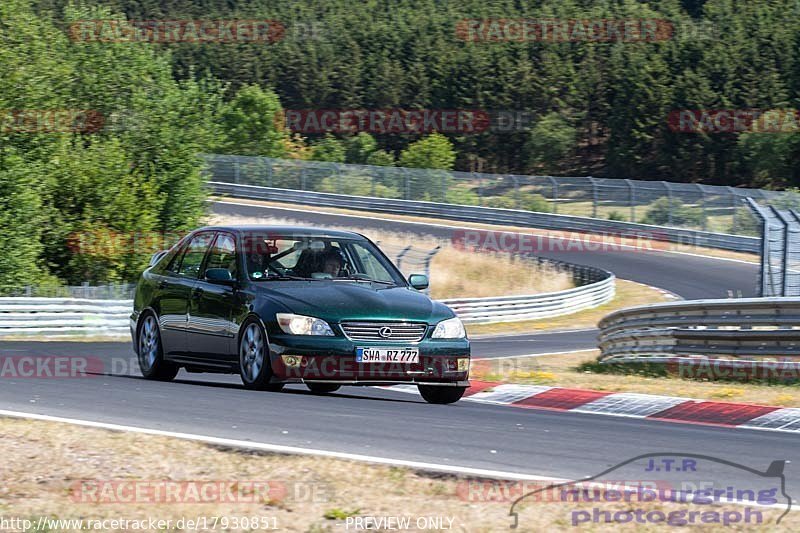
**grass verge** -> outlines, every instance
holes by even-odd
[[[391,517],[410,520],[411,530],[433,529],[468,532],[506,531],[510,526],[509,508],[514,498],[548,484],[470,480],[453,476],[341,460],[232,450],[173,438],[114,432],[59,423],[0,418],[0,431],[3,435],[3,486],[0,490],[0,514],[4,519],[17,518],[39,523],[40,517],[63,520],[172,520],[164,530],[192,530],[175,524],[207,517],[207,530],[326,532],[354,530],[359,518],[363,529],[376,529],[375,521]],[[671,503],[653,502],[631,504],[626,502],[574,503],[561,500],[542,502],[529,498],[519,515],[521,531],[541,531],[571,527],[575,511],[628,511],[637,506],[647,511],[679,512],[688,506]],[[215,495],[219,492],[194,492],[192,488],[210,487],[225,486],[225,499]],[[590,525],[592,531],[618,531],[619,523]],[[704,505],[699,510],[740,511],[741,507]],[[780,525],[787,530],[796,529],[798,519],[788,515]],[[52,524],[43,531],[77,531],[79,527]],[[652,531],[663,530],[664,525],[637,525],[637,530]],[[765,510],[764,521],[775,520],[782,510]],[[103,531],[124,531],[108,522]],[[722,530],[722,526],[703,526],[703,530]],[[213,530],[210,525],[215,516],[219,524]],[[255,519],[262,527],[251,527]]]

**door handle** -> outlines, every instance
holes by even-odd
[[[157,286],[159,289],[163,289],[167,286],[167,282],[164,280],[162,280],[158,282]]]

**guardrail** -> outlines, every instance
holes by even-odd
[[[275,202],[365,210],[377,212],[483,223],[591,233],[612,233],[619,236],[644,237],[654,240],[697,246],[756,253],[760,251],[761,238],[687,229],[559,214],[421,201],[371,197],[246,185],[211,180],[208,185],[216,195],[263,200]]]
[[[128,322],[133,304],[133,300],[102,300],[51,298],[0,297],[0,337],[7,336],[43,335],[51,336],[74,335],[111,336],[128,334],[129,330]]]
[[[742,299],[682,301],[629,308],[612,313],[601,320],[599,342],[601,353],[599,360],[604,363],[640,361],[661,362],[680,357],[702,356],[711,359],[734,358],[740,361],[758,361],[800,355],[800,298],[746,298]]]
[[[0,299],[0,337],[9,336],[44,335],[50,336],[73,335],[112,336],[127,335],[129,331],[129,316],[133,306],[133,300],[101,300],[11,297]],[[613,298],[615,291],[615,278],[611,273],[598,269],[577,266],[572,272],[575,280],[582,280],[585,284],[569,290],[531,295],[488,298],[473,298],[441,300],[448,305],[466,322],[474,324],[525,320],[562,315],[603,304]]]

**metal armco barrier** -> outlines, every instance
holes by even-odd
[[[99,300],[13,297],[0,299],[0,337],[7,336],[42,335],[52,336],[65,335],[127,335],[129,331],[129,318],[133,305],[133,300]],[[442,300],[448,305],[467,323],[487,323],[505,321],[514,321],[562,315],[603,304],[612,299],[615,293],[615,279],[613,274],[595,268],[575,266],[572,273],[577,282],[587,283],[569,290],[525,296]],[[562,264],[562,269],[570,266]]]
[[[601,353],[599,360],[604,363],[642,361],[660,362],[677,357],[701,356],[710,359],[725,359],[734,358],[741,361],[762,361],[789,356],[800,356],[800,298],[747,298],[741,299],[681,301],[629,308],[612,313],[601,320],[599,342]]]
[[[124,335],[129,333],[128,321],[133,305],[133,300],[103,300],[48,298],[0,297],[0,337],[7,336],[44,335],[48,336],[71,335],[90,335],[95,336]]]
[[[327,207],[348,208],[367,211],[484,223],[592,233],[611,233],[615,235],[669,242],[728,250],[758,253],[761,248],[761,239],[757,237],[716,233],[687,229],[608,220],[577,216],[508,209],[473,206],[421,201],[358,196],[238,184],[211,180],[208,185],[216,195]]]

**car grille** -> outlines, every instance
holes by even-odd
[[[392,341],[417,342],[422,339],[426,331],[427,325],[423,323],[396,323],[374,322],[343,322],[341,326],[346,336],[352,340],[375,341]]]

